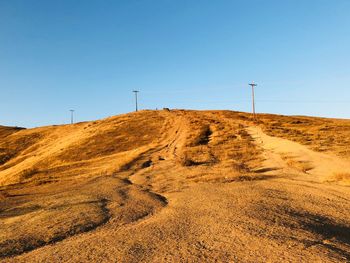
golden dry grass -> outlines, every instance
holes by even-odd
[[[235,121],[238,115],[227,112],[193,112],[186,112],[190,120],[188,124],[189,128],[187,134],[185,147],[183,148],[181,161],[184,166],[203,165],[211,165],[220,164],[220,168],[227,167],[234,171],[249,173],[253,167],[257,166],[261,160],[259,150],[252,140],[250,136],[246,131],[244,126],[240,123]]]
[[[277,115],[261,114],[259,117],[259,122],[264,131],[265,132],[270,135],[292,140],[307,146],[316,151],[334,153],[343,158],[350,158],[350,120],[335,119],[295,116],[285,116]]]
[[[93,186],[89,182],[97,178],[109,177],[120,170],[150,148],[153,144],[160,137],[164,119],[161,115],[151,112],[144,112],[140,114],[132,114],[109,118],[104,120],[70,125],[45,127],[27,130],[15,130],[11,133],[7,131],[7,136],[2,138],[0,145],[2,156],[8,156],[0,167],[0,179],[1,205],[0,216],[2,229],[0,237],[0,255],[12,255],[41,246],[93,228],[106,221],[109,216],[106,212],[106,196],[111,187],[103,183],[99,192],[92,187],[98,187],[98,181]],[[113,187],[124,187],[128,183],[114,179]],[[121,194],[112,197],[117,202],[123,199]]]
[[[27,130],[22,130],[3,138],[0,142],[1,155],[7,156],[5,161],[0,168],[0,186],[28,181],[38,184],[52,180],[73,177],[94,175],[102,172],[112,173],[135,158],[161,136],[161,130],[164,118],[158,114],[150,112],[145,112],[141,114],[123,115],[100,121],[89,122],[70,125],[45,127]]]
[[[11,134],[21,130],[25,128],[16,127],[12,127],[2,126],[0,124],[0,134],[1,138],[4,138]]]

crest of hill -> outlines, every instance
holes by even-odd
[[[74,178],[98,176],[102,174],[111,174],[128,168],[133,161],[144,153],[153,149],[162,141],[170,144],[176,134],[169,132],[176,124],[186,129],[180,158],[184,165],[204,164],[218,160],[234,158],[240,159],[245,158],[243,152],[238,153],[242,143],[236,140],[232,145],[234,137],[244,138],[244,130],[241,125],[252,125],[253,121],[250,114],[246,113],[227,111],[187,111],[183,110],[165,111],[145,111],[125,114],[108,118],[102,120],[66,125],[51,126],[27,129],[0,126],[0,186],[29,183],[38,184],[44,184]],[[350,121],[333,119],[265,114],[260,114],[258,123],[267,134],[292,140],[305,145],[317,151],[332,152],[344,158],[350,158],[349,146],[350,142]],[[202,150],[208,144],[210,137],[221,141],[214,147],[209,150]],[[236,146],[234,157],[228,154]],[[231,122],[236,124],[230,127]],[[233,131],[236,135],[230,135]]]
[[[0,137],[3,138],[4,138],[11,134],[24,129],[25,128],[17,127],[13,127],[1,126],[0,124]]]

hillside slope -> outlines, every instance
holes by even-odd
[[[72,258],[76,261],[135,262],[190,261],[201,262],[217,260],[223,262],[233,261],[278,262],[282,260],[296,261],[350,261],[350,194],[347,182],[350,171],[349,150],[350,121],[303,117],[289,117],[273,115],[260,115],[258,123],[252,121],[250,114],[227,111],[174,111],[145,111],[117,116],[98,121],[22,130],[0,127],[0,157],[0,229],[0,259],[6,262],[51,261],[69,262]],[[326,169],[318,169],[320,158],[327,161]],[[329,136],[335,143],[327,142]]]

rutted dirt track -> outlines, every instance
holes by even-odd
[[[295,142],[266,135],[245,115],[231,112],[174,111],[158,113],[164,120],[158,137],[115,170],[91,179],[82,178],[63,191],[57,193],[69,209],[72,195],[82,204],[90,202],[88,206],[83,206],[77,210],[85,216],[93,214],[88,223],[82,221],[80,230],[72,226],[72,230],[58,229],[56,233],[63,232],[62,236],[21,250],[21,243],[13,251],[8,243],[4,262],[120,262],[330,262],[346,262],[350,260],[350,187],[330,183],[325,179],[331,173],[349,173],[350,162],[330,154],[315,152]],[[13,224],[17,217],[9,215],[19,201],[11,198],[11,194],[28,194],[29,190],[15,185],[3,187],[3,192],[9,195],[1,201],[6,207],[0,211],[1,226],[10,232],[20,228],[20,224]],[[46,211],[56,211],[49,216],[58,216],[62,214],[49,201],[31,213],[27,212],[25,219],[35,226],[42,221],[35,221],[35,216]],[[67,182],[56,182],[56,188],[66,188]],[[58,221],[71,220],[64,216]],[[93,212],[100,209],[103,213]],[[34,237],[41,241],[33,232]]]

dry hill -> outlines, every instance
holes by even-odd
[[[350,260],[350,150],[350,121],[320,118],[259,115],[259,122],[254,122],[249,114],[229,111],[175,111],[145,111],[117,116],[98,121],[27,129],[0,127],[0,258],[5,262],[68,262],[72,261],[99,262],[216,262],[346,261]]]

